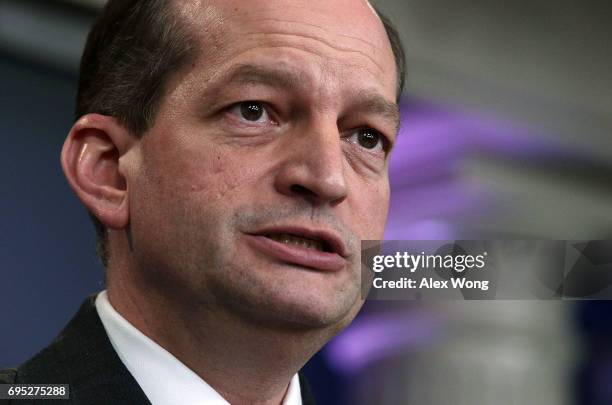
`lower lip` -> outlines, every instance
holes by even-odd
[[[346,259],[336,253],[324,252],[299,246],[282,243],[261,235],[246,235],[248,243],[257,250],[280,261],[298,265],[322,271],[341,271],[346,265]]]

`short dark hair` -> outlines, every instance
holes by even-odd
[[[170,78],[197,57],[198,41],[194,34],[180,18],[171,0],[109,0],[89,33],[81,60],[75,114],[77,119],[88,113],[97,113],[114,117],[136,137],[140,137],[152,126]],[[404,87],[406,65],[404,51],[397,31],[388,18],[377,10],[386,30],[395,59],[397,74],[397,95],[398,101]],[[97,253],[104,266],[108,265],[109,254],[107,228],[90,212],[97,236]]]
[[[404,47],[399,33],[390,19],[377,8],[378,7],[373,6],[374,9],[383,23],[388,38],[394,55],[396,70],[396,101],[399,102],[405,86],[406,74],[406,60]]]

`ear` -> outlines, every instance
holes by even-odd
[[[65,175],[71,187],[90,212],[109,228],[118,229],[125,228],[129,222],[129,211],[128,184],[119,164],[120,158],[127,153],[136,140],[115,118],[98,114],[87,114],[79,119],[71,129],[64,143],[61,154],[61,165]]]

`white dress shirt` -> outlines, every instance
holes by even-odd
[[[119,357],[153,405],[173,405],[179,402],[184,405],[230,405],[225,399],[200,377],[165,349],[146,336],[124,318],[113,308],[108,299],[106,291],[102,291],[97,297],[95,303],[97,311],[111,343]],[[292,379],[282,405],[302,405],[300,385],[297,373]]]

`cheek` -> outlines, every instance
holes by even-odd
[[[228,217],[233,215],[235,207],[251,203],[251,199],[261,198],[261,191],[266,186],[261,183],[266,179],[267,162],[271,159],[254,151],[192,138],[188,144],[184,138],[182,142],[164,144],[160,143],[146,151],[141,178],[142,187],[136,199],[148,201],[147,208],[152,217],[161,217],[162,224],[167,228],[189,229],[193,232],[204,225],[215,228],[216,233],[223,231],[218,228],[229,221]]]
[[[171,199],[176,199],[186,201],[198,201],[210,204],[222,198],[230,191],[238,186],[240,175],[237,170],[241,167],[223,147],[205,141],[205,136],[200,143],[192,138],[188,143],[184,138],[180,141],[170,142],[159,142],[148,150],[145,150],[145,156],[143,168],[144,176],[152,187],[152,191],[160,193]]]
[[[223,164],[221,159],[215,159],[216,155],[193,152],[179,154],[169,151],[164,154],[150,154],[136,179],[137,183],[131,191],[131,204],[132,228],[135,247],[144,263],[151,263],[164,268],[190,268],[199,263],[208,263],[201,258],[202,252],[215,251],[217,245],[229,237],[225,226],[231,213],[231,204],[232,198],[228,197],[233,182],[230,168]]]
[[[384,230],[387,218],[390,194],[388,181],[382,181],[378,184],[373,184],[355,189],[359,190],[354,196],[350,208],[353,214],[352,222],[358,235],[361,240],[381,240],[384,234]]]

